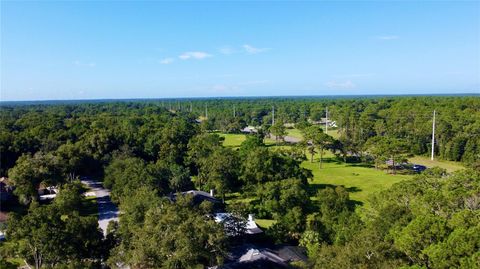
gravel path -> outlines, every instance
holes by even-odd
[[[118,216],[119,212],[117,207],[111,202],[110,195],[110,191],[107,189],[105,189],[100,181],[96,181],[92,179],[85,179],[81,182],[89,187],[91,192],[94,192],[97,198],[98,210],[99,214],[98,215],[99,220],[98,221],[99,226],[103,231],[104,235],[106,235],[108,223],[111,221],[118,221]]]

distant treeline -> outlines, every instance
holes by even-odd
[[[442,159],[470,163],[480,158],[480,97],[456,97],[426,96],[419,97],[375,98],[337,99],[290,99],[286,98],[266,99],[228,100],[213,100],[197,101],[192,104],[193,112],[198,115],[205,115],[205,107],[207,107],[209,119],[213,128],[218,130],[236,132],[239,126],[248,125],[270,125],[272,121],[272,111],[275,106],[275,120],[279,122],[300,124],[307,121],[320,121],[326,114],[327,107],[329,119],[336,121],[341,135],[340,139],[349,152],[361,154],[368,139],[378,136],[384,136],[404,140],[409,147],[409,153],[420,155],[429,153],[431,149],[433,111],[436,110],[436,137],[435,150],[436,156]],[[183,107],[180,105],[172,109]]]
[[[325,116],[325,111],[328,107],[330,119],[336,121],[341,135],[340,139],[346,152],[362,155],[366,143],[371,137],[384,136],[404,140],[409,147],[408,151],[412,154],[428,154],[431,149],[431,140],[433,111],[436,110],[436,139],[435,148],[436,156],[444,160],[461,161],[468,164],[480,159],[480,98],[475,96],[464,97],[426,96],[424,97],[394,97],[372,98],[335,98],[331,99],[298,97],[209,99],[146,100],[131,102],[101,102],[70,104],[2,105],[0,113],[0,129],[1,175],[5,173],[23,153],[33,153],[41,149],[45,151],[55,150],[67,142],[90,141],[97,143],[104,141],[106,145],[89,144],[84,146],[84,150],[109,150],[108,144],[117,138],[125,142],[135,151],[142,150],[142,156],[156,154],[147,150],[138,148],[138,141],[151,140],[152,125],[162,126],[175,113],[185,115],[193,121],[198,118],[204,118],[208,113],[208,120],[204,121],[205,128],[227,132],[238,132],[247,125],[262,126],[267,130],[272,121],[272,111],[275,107],[275,121],[300,125],[308,121],[318,121]]]

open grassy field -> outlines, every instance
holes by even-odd
[[[327,152],[324,157],[322,168],[320,169],[318,160],[319,160],[318,154],[314,159],[313,164],[308,160],[303,162],[302,166],[313,171],[312,172],[314,177],[310,184],[313,191],[324,188],[328,186],[343,186],[349,190],[351,199],[359,202],[365,204],[369,195],[376,192],[386,189],[395,183],[405,180],[413,178],[413,175],[391,175],[382,170],[377,170],[365,164],[354,164],[344,163],[336,160],[334,155],[328,152]]]
[[[327,133],[328,134],[334,138],[337,139],[340,137],[340,134],[338,130],[328,130]]]
[[[303,134],[302,133],[299,129],[294,128],[292,129],[287,129],[287,135],[293,137],[301,139],[303,138]],[[337,139],[340,135],[339,136],[338,130],[328,130],[327,134],[328,133],[331,136]]]
[[[245,134],[231,134],[219,133],[217,134],[225,138],[223,145],[227,147],[235,148],[240,146],[240,145],[246,138]],[[287,133],[289,137],[290,136],[302,139],[304,137],[299,129],[293,128],[295,129],[287,129]],[[328,134],[335,138],[339,137],[337,130],[330,130],[329,129]],[[265,144],[269,145],[273,145],[276,143],[275,140],[268,138],[265,139]]]
[[[319,167],[319,154],[316,155],[313,163],[307,160],[302,163],[303,167],[311,170],[313,174],[313,179],[309,181],[310,190],[313,198],[318,190],[327,187],[344,186],[349,191],[351,199],[357,201],[361,205],[368,206],[368,196],[376,192],[384,190],[396,183],[405,180],[412,179],[414,175],[392,175],[383,170],[377,170],[367,165],[359,163],[355,164],[345,163],[337,160],[332,153],[325,151],[322,168]],[[245,140],[245,135],[241,134],[218,134],[225,138],[224,146],[236,148]],[[241,201],[248,202],[249,198],[242,198],[238,193],[227,198],[227,203]],[[266,219],[257,219],[256,221],[260,227],[266,228],[272,225],[275,221]],[[459,168],[458,164],[442,163],[444,165],[450,165],[450,169]],[[287,145],[277,146],[279,147],[290,147]],[[267,141],[272,145],[275,141]],[[272,149],[278,148],[273,145]],[[335,130],[331,132],[338,133]],[[291,131],[296,129],[288,129]]]
[[[219,135],[225,139],[223,143],[223,146],[227,147],[236,148],[240,146],[242,142],[246,139],[246,135],[244,134],[232,134],[218,133],[218,135]],[[274,140],[269,138],[265,138],[264,143],[267,145],[273,145],[277,142]]]
[[[287,135],[293,137],[301,139],[303,138],[302,132],[298,129],[295,128],[291,129],[286,129]]]
[[[466,168],[461,163],[457,162],[449,161],[435,160],[431,161],[429,157],[421,156],[414,156],[416,157],[409,158],[409,162],[426,166],[426,167],[431,168],[437,166],[446,169],[448,173],[452,172]]]
[[[324,188],[327,186],[336,186],[341,185],[349,189],[351,198],[361,203],[366,203],[369,195],[375,192],[386,189],[395,183],[404,180],[413,178],[413,175],[392,175],[382,170],[376,170],[372,167],[361,164],[350,164],[337,161],[332,153],[326,151],[324,155],[324,160],[322,170],[319,166],[319,154],[316,155],[312,164],[309,160],[303,162],[302,166],[312,171],[314,177],[310,184],[313,193],[318,189]],[[241,134],[218,134],[225,138],[224,146],[236,148],[245,140],[245,135]],[[460,169],[458,165],[441,162],[444,165],[451,165],[450,169]],[[273,144],[275,141],[265,141],[268,143]],[[280,146],[284,148],[289,146]],[[291,130],[299,130],[297,129],[288,129]],[[335,130],[331,132],[336,132]]]
[[[223,143],[223,146],[227,147],[231,147],[236,148],[234,147],[239,147],[241,144],[246,138],[247,137],[243,134],[230,134],[218,133],[219,135],[225,139]]]

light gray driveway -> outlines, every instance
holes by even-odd
[[[285,136],[284,138],[285,142],[290,143],[297,143],[301,141],[301,139],[296,137],[289,136]]]
[[[300,138],[289,136],[284,136],[284,141],[288,143],[298,143],[302,140]],[[271,134],[269,134],[270,139],[271,139],[275,140],[275,136]]]
[[[118,222],[118,218],[119,212],[118,208],[111,202],[110,195],[110,191],[102,186],[102,182],[91,179],[83,179],[82,183],[86,185],[90,188],[90,192],[94,192],[97,198],[98,210],[98,223],[104,234],[106,236],[108,223],[111,221],[115,221]]]

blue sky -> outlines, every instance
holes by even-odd
[[[381,94],[453,93],[480,93],[480,2],[413,2],[189,2],[29,2],[1,1],[1,100],[30,100],[230,96]]]

